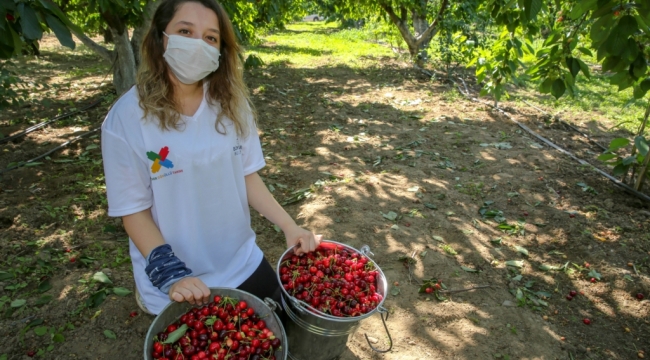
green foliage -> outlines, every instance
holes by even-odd
[[[634,140],[633,145],[637,150],[636,152],[628,153],[629,155],[624,157],[619,155],[619,150],[627,148],[630,144],[630,140],[623,138],[617,138],[612,141],[609,146],[609,149],[599,156],[598,159],[612,166],[613,166],[612,175],[620,177],[626,175],[631,167],[636,166],[641,166],[648,155],[648,151],[650,142],[642,136],[637,136]]]
[[[484,85],[480,95],[492,95],[498,100],[503,96],[505,83],[509,81],[518,82],[517,73],[517,69],[519,65],[519,58],[523,56],[522,45],[521,41],[513,36],[507,29],[503,29],[498,38],[493,43],[491,48],[484,48],[479,50],[476,57],[470,62],[468,66],[476,65],[476,74],[478,82],[483,82]]]
[[[0,59],[7,59],[19,54],[25,45],[34,43],[41,39],[44,31],[51,30],[63,45],[74,49],[74,43],[72,40],[70,29],[78,29],[64,14],[55,4],[47,0],[28,1],[6,0],[0,3]]]
[[[531,79],[539,82],[539,92],[549,93],[558,98],[566,94],[576,95],[576,78],[582,74],[587,77],[591,75],[585,59],[592,59],[595,52],[597,61],[602,63],[602,70],[611,73],[610,82],[622,90],[633,87],[635,99],[643,98],[650,88],[650,82],[647,64],[650,54],[647,49],[650,42],[650,2],[622,2],[611,0],[565,0],[561,1],[523,0],[514,1],[488,0],[482,6],[483,10],[489,11],[496,24],[501,30],[501,34],[490,50],[498,55],[477,58],[477,75],[486,80],[484,84],[484,93],[494,95],[497,101],[503,93],[504,80],[517,80],[516,72],[521,64],[521,59],[526,52],[535,58],[535,63],[526,69],[526,73]],[[531,43],[541,36],[544,40],[543,45],[536,50]],[[481,64],[480,59],[490,64]]]
[[[444,65],[449,77],[451,68],[455,64],[468,64],[474,58],[476,50],[480,47],[486,47],[490,40],[488,36],[489,24],[489,19],[488,14],[477,12],[477,7],[475,2],[469,1],[455,2],[449,5],[449,12],[454,14],[454,16],[447,16],[440,19],[439,31],[437,37],[437,41],[432,44],[436,46],[433,52],[432,58],[436,61],[440,62]]]
[[[244,63],[244,65],[245,69],[249,69],[258,68],[264,65],[264,64],[263,60],[258,56],[253,54],[247,57]]]

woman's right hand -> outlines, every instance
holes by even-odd
[[[178,302],[186,301],[193,305],[201,306],[210,302],[210,290],[198,277],[187,277],[178,281],[172,285],[169,291],[169,296],[171,300]]]

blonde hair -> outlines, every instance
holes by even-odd
[[[180,5],[187,2],[196,2],[214,11],[218,18],[221,41],[220,51],[221,55],[219,68],[207,76],[203,81],[208,83],[207,100],[212,105],[220,104],[221,110],[216,120],[215,127],[218,132],[225,133],[223,121],[224,114],[233,122],[238,136],[246,137],[250,130],[248,116],[252,116],[255,124],[255,115],[247,86],[243,79],[242,48],[237,41],[230,18],[221,5],[213,0],[165,0],[158,7],[153,17],[151,26],[142,44],[142,59],[137,76],[137,88],[139,95],[139,105],[143,109],[145,118],[151,115],[158,119],[160,128],[164,130],[177,129],[182,125],[179,110],[180,106],[174,99],[174,87],[169,76],[170,71],[167,63],[164,59],[163,33]]]

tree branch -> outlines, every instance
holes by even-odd
[[[416,40],[414,36],[410,32],[407,26],[406,27],[406,22],[401,20],[401,18],[397,16],[393,9],[391,5],[381,2],[379,4],[381,8],[383,8],[389,16],[391,20],[399,30],[404,40],[407,44],[409,46],[409,50],[416,48],[415,45]]]
[[[106,22],[109,28],[117,34],[113,35],[122,35],[127,29],[123,18],[109,11],[100,12],[101,18]]]
[[[408,14],[407,15],[407,10],[405,6],[401,4],[400,9],[401,14],[400,18],[403,23],[406,22]]]
[[[381,2],[379,5],[386,11],[390,18],[393,23],[397,24],[401,22],[401,20],[395,13],[391,5]]]
[[[103,59],[112,64],[114,60],[114,53],[106,48],[98,44],[91,39],[83,33],[79,33],[72,29],[70,29],[73,34],[85,45],[103,58]]]
[[[443,0],[439,11],[433,23],[420,35],[416,39],[416,43],[418,47],[423,43],[427,43],[438,31],[438,23],[443,17],[448,5],[448,0]]]
[[[149,30],[153,16],[155,12],[161,1],[159,0],[148,0],[144,10],[142,24],[134,28],[131,38],[131,43],[137,67],[140,65],[141,59],[140,48],[147,31]]]

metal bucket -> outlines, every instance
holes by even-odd
[[[265,320],[267,328],[273,332],[275,336],[281,336],[282,346],[275,353],[276,359],[286,360],[288,355],[288,344],[285,330],[280,320],[274,311],[279,305],[274,300],[267,298],[263,301],[252,294],[244,291],[232,288],[210,288],[212,298],[216,295],[226,296],[240,300],[246,301],[249,307],[253,309],[260,318]],[[163,309],[150,326],[145,339],[144,348],[144,360],[153,360],[152,352],[153,346],[153,340],[156,334],[165,330],[168,325],[173,323],[178,320],[181,316],[194,307],[190,303],[184,302],[180,303],[176,302],[172,302]]]
[[[388,350],[378,350],[371,345],[366,334],[366,339],[372,350],[379,352],[388,352],[392,347],[392,341],[385,322],[388,317],[388,311],[382,306],[387,294],[388,287],[386,277],[379,267],[375,263],[375,267],[378,272],[377,281],[377,290],[383,297],[377,307],[368,313],[355,317],[336,317],[319,311],[308,304],[293,297],[282,286],[282,306],[289,319],[285,324],[289,347],[289,358],[296,360],[330,360],[337,359],[345,349],[349,336],[355,333],[363,319],[370,317],[376,312],[380,313],[382,321],[388,335],[390,346]],[[363,246],[360,251],[341,243],[327,240],[322,242],[341,246],[354,252],[362,254],[369,258],[372,253],[367,245]],[[293,255],[293,246],[281,256],[276,267],[276,274],[280,283],[280,270],[282,262],[289,258]]]

